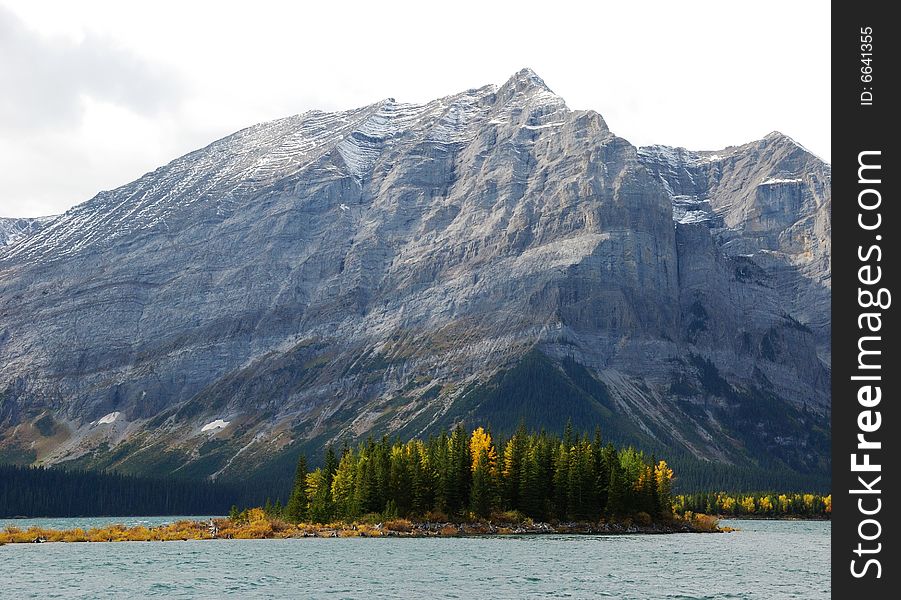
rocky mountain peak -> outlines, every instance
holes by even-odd
[[[538,88],[547,91],[551,91],[542,78],[534,71],[531,68],[525,67],[510,77],[505,85],[512,85],[519,89],[532,88]]]
[[[595,112],[570,110],[531,69],[523,69],[498,88],[480,87],[418,105],[389,100],[342,112],[314,111],[250,127],[172,161],[133,182],[100,194],[0,251],[0,459],[47,463],[72,461],[78,466],[201,475],[232,474],[296,455],[301,448],[380,434],[414,436],[461,421],[510,432],[522,418],[535,428],[561,429],[570,416],[578,428],[598,425],[612,439],[734,465],[777,461],[779,468],[817,477],[828,471],[820,433],[829,405],[829,205],[828,167],[779,141],[764,140],[709,153],[657,146],[638,149],[612,134]]]
[[[528,68],[523,68],[508,79],[497,91],[497,96],[505,103],[511,102],[523,105],[554,105],[565,106],[563,99],[556,95],[534,71]]]

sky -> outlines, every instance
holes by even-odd
[[[627,1],[498,2],[459,0],[452,3],[345,1],[318,2],[86,1],[0,0],[0,217],[56,215],[104,190],[120,186],[183,154],[247,126],[313,109],[338,110],[367,105],[390,96],[401,102],[422,102],[490,83],[501,84],[522,67],[531,67],[571,108],[598,110],[614,132],[639,146],[656,143],[707,151],[758,139],[775,129],[787,134],[825,160],[830,161],[830,12],[828,2],[759,0],[753,3]]]

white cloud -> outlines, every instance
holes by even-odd
[[[63,129],[77,125],[83,113],[81,97],[85,95],[126,107],[140,114],[153,115],[175,102],[179,94],[178,76],[167,69],[159,68],[137,56],[111,38],[100,35],[87,35],[77,42],[61,36],[45,37],[27,28],[15,14],[0,5],[0,57],[0,81],[4,90],[0,98],[0,132],[10,136],[40,128]]]
[[[98,192],[124,183],[184,153],[253,123],[317,108],[328,110],[361,106],[386,97],[415,103],[488,83],[500,83],[523,66],[531,66],[573,108],[593,108],[602,114],[615,132],[637,144],[662,143],[710,150],[758,138],[777,128],[828,160],[830,155],[830,15],[823,3],[762,1],[744,5],[715,2],[554,2],[493,3],[468,0],[442,6],[419,2],[284,3],[280,2],[36,2],[0,0],[21,20],[31,48],[81,48],[82,56],[62,82],[62,105],[54,97],[54,71],[32,63],[48,53],[17,54],[15,71],[32,95],[14,94],[1,110],[0,123],[17,114],[28,116],[5,128],[0,141],[0,215],[27,215],[60,211]],[[8,88],[0,65],[0,88]]]

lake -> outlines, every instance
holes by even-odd
[[[741,530],[728,534],[625,535],[621,536],[532,536],[514,537],[386,539],[363,538],[157,542],[12,544],[0,547],[0,597],[5,598],[289,598],[612,598],[626,600],[685,599],[820,599],[830,597],[830,522],[817,521],[723,521]],[[171,522],[173,517],[140,518],[0,520],[0,526],[54,525],[60,527],[83,527],[112,522]]]

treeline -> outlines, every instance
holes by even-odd
[[[784,493],[760,492],[741,494],[731,494],[723,492],[715,493],[699,493],[687,495],[677,495],[672,502],[675,514],[683,515],[688,512],[737,517],[746,516],[769,517],[830,518],[832,508],[832,496],[809,493]]]
[[[336,520],[350,521],[375,512],[385,517],[466,518],[487,518],[497,511],[517,511],[527,517],[543,520],[588,521],[634,515],[646,520],[671,518],[671,486],[673,473],[664,461],[657,461],[630,447],[618,449],[602,442],[599,431],[591,439],[586,435],[576,436],[568,425],[562,437],[543,433],[529,433],[521,426],[506,443],[496,446],[490,434],[480,427],[468,435],[460,425],[449,434],[445,431],[424,441],[415,439],[405,443],[384,438],[378,441],[370,439],[356,447],[345,446],[340,456],[329,446],[322,466],[309,473],[305,456],[298,461],[293,490],[286,506],[268,504],[267,511],[290,521],[324,523]]]
[[[253,491],[242,487],[203,481],[189,481],[181,479],[145,478],[109,473],[8,465],[0,465],[0,517],[43,517],[224,514],[235,501],[250,504],[261,502]]]

